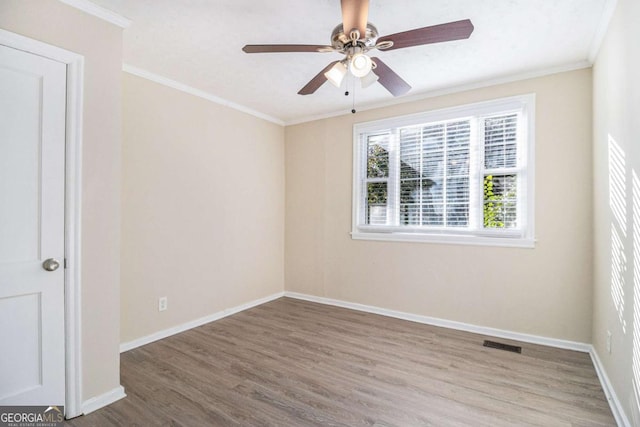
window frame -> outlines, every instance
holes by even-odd
[[[535,144],[535,94],[528,94],[492,100],[367,122],[358,123],[353,126],[352,217],[351,238],[357,240],[370,240],[499,246],[533,248],[535,244],[534,224],[535,210],[534,200]],[[366,136],[372,133],[391,131],[393,136],[397,128],[421,125],[473,117],[505,114],[511,112],[519,112],[518,137],[518,190],[521,195],[518,199],[517,208],[517,217],[521,226],[518,230],[506,229],[463,229],[459,232],[451,229],[426,229],[422,227],[375,225],[363,224],[366,207],[366,165],[367,159]],[[470,223],[482,221],[482,196],[477,194],[482,192],[479,188],[474,190],[470,189],[470,205],[475,207],[476,211],[469,210]],[[478,150],[477,139],[481,129],[476,129],[472,120],[471,141],[471,156],[484,155],[484,150]],[[481,185],[476,178],[483,176],[486,169],[481,158],[474,173],[469,173],[470,185]],[[397,179],[399,185],[399,177],[391,176],[393,172],[390,168],[388,180]],[[388,198],[392,196],[393,188],[390,188]],[[400,144],[397,140],[389,144]],[[475,214],[481,218],[471,218]],[[478,200],[472,200],[474,194]]]

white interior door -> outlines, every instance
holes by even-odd
[[[0,45],[0,405],[65,405],[64,305],[64,208],[66,65],[52,60]]]

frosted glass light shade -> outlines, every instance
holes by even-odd
[[[347,72],[347,68],[341,62],[337,62],[330,70],[324,73],[325,76],[330,83],[339,88],[340,87],[345,76]]]
[[[379,80],[379,76],[377,75],[372,71],[371,70],[368,74],[363,77],[360,78],[360,80],[362,88],[364,88],[368,87]]]
[[[352,74],[356,77],[363,77],[367,75],[371,71],[372,67],[372,62],[370,58],[366,55],[362,53],[356,53],[352,58],[350,64],[350,70]]]

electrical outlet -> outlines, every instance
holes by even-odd
[[[168,301],[167,297],[160,297],[158,301],[158,309],[159,311],[163,311],[167,310],[168,306]]]
[[[611,345],[612,335],[610,331],[608,329],[607,331],[606,348],[608,353],[611,354]]]

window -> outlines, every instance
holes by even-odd
[[[352,237],[357,239],[421,241],[533,247],[533,130],[534,96],[528,95],[421,114],[355,125],[354,130],[354,193]]]

